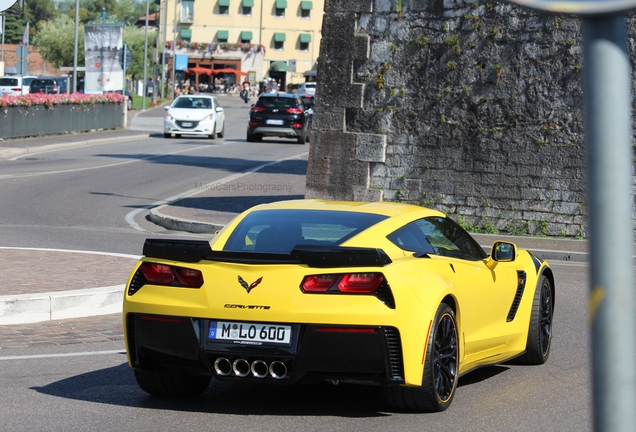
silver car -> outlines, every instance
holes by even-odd
[[[211,139],[220,138],[224,137],[225,121],[224,109],[219,105],[215,96],[194,94],[179,96],[171,105],[166,107],[166,113],[164,119],[164,137],[169,138],[174,134],[177,138],[183,135],[204,135]]]

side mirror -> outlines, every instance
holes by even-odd
[[[164,105],[164,110],[168,111],[167,110],[171,107],[168,105],[167,105],[165,107]]]
[[[217,107],[215,110],[215,111],[220,113],[225,111],[224,110],[222,107]]]
[[[498,241],[493,244],[491,251],[491,257],[493,261],[500,262],[509,262],[514,261],[517,255],[517,249],[514,243],[506,242],[502,241]]]

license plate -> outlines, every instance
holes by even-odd
[[[273,125],[282,125],[284,124],[284,120],[280,120],[268,119],[267,121],[266,119],[266,124]]]
[[[230,343],[249,345],[277,344],[282,345],[290,345],[291,341],[292,327],[283,325],[252,323],[222,322],[210,321],[208,338],[217,341],[226,341]]]
[[[182,122],[182,126],[185,127],[191,127],[193,124],[190,122]]]

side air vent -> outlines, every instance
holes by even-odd
[[[132,296],[134,294],[147,283],[147,281],[142,272],[139,268],[135,273],[131,281],[130,285],[128,289],[128,295]]]
[[[136,343],[135,324],[135,314],[129,313],[126,318],[127,333],[128,351],[129,356],[131,363],[134,368],[139,366]]]
[[[390,327],[383,327],[387,346],[389,363],[389,372],[391,380],[400,383],[404,383],[404,378],[403,357],[399,332],[396,328]]]
[[[517,290],[506,321],[509,322],[513,321],[515,317],[517,312],[524,292],[526,281],[526,273],[523,271],[517,271],[518,279]]]
[[[395,301],[391,289],[386,281],[380,285],[376,290],[374,294],[378,299],[388,307],[395,310]]]

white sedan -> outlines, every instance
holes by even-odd
[[[224,110],[218,103],[217,99],[213,96],[200,94],[178,96],[171,105],[166,107],[166,112],[164,120],[164,137],[168,138],[172,136],[179,137],[183,134],[192,135],[204,135],[211,139],[224,136],[225,122],[225,117]]]

